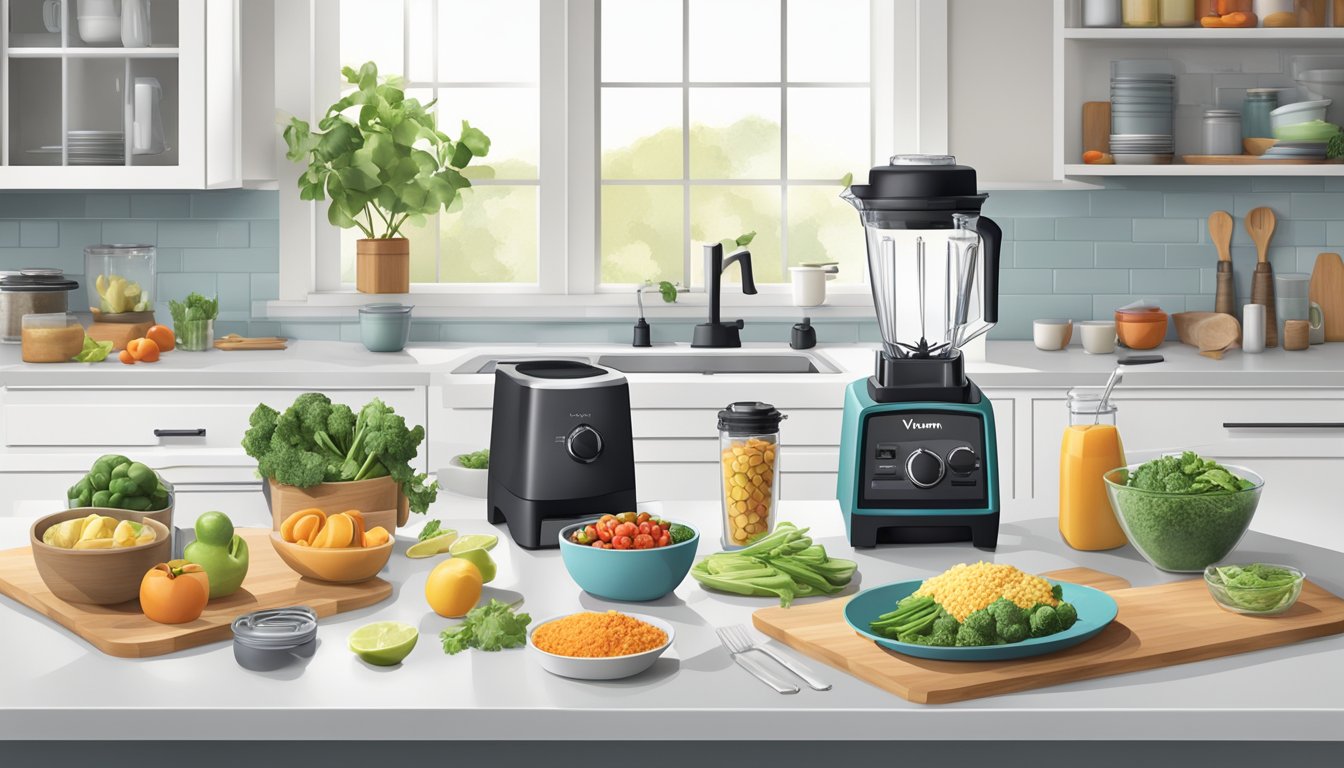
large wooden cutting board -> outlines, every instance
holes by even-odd
[[[269,529],[237,529],[249,547],[249,571],[240,590],[227,598],[211,600],[202,616],[191,624],[166,625],[153,622],[142,615],[137,600],[111,607],[68,603],[52,595],[41,580],[28,547],[0,552],[0,593],[54,620],[108,655],[127,658],[151,657],[232,638],[231,623],[237,616],[257,610],[301,605],[311,607],[320,618],[377,604],[392,595],[392,585],[381,579],[350,585],[332,584],[305,579],[285,565],[269,543]]]
[[[1344,341],[1344,263],[1338,253],[1319,253],[1316,260],[1309,283],[1309,298],[1320,305],[1324,321],[1326,341]]]
[[[1091,586],[1108,592],[1119,604],[1118,618],[1099,635],[1073,648],[1041,657],[1002,662],[951,662],[920,659],[889,651],[854,633],[842,619],[843,598],[786,609],[776,607],[759,610],[753,615],[754,625],[762,632],[799,651],[908,700],[926,705],[954,702],[1243,653],[1344,632],[1344,601],[1307,581],[1294,608],[1277,617],[1242,616],[1221,609],[1213,602],[1201,578],[1133,589],[1123,579],[1081,567],[1049,573],[1048,578]]]

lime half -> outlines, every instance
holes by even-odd
[[[370,664],[381,666],[390,666],[398,664],[410,654],[418,639],[418,631],[413,625],[397,622],[377,622],[360,627],[349,636],[348,644],[351,651]]]
[[[486,550],[482,548],[477,548],[454,553],[452,557],[466,560],[474,564],[481,573],[483,583],[490,583],[497,574],[496,564]]]
[[[495,548],[498,543],[498,536],[490,534],[468,534],[456,539],[447,550],[454,556],[469,550],[478,549],[489,551]]]
[[[448,552],[451,546],[458,537],[455,531],[447,530],[429,539],[415,543],[407,549],[406,555],[411,558],[425,558]]]

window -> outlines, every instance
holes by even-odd
[[[463,119],[486,132],[492,141],[491,154],[467,167],[464,173],[473,182],[447,212],[429,217],[423,226],[402,229],[411,242],[413,284],[538,284],[538,214],[540,121],[539,100],[540,0],[405,0],[340,0],[340,66],[357,68],[365,61],[376,61],[380,73],[404,76],[407,97],[435,102],[439,129],[456,139]],[[355,241],[363,235],[355,228],[340,232],[340,275],[342,284],[354,284]],[[350,88],[343,78],[337,83],[344,93]]]
[[[665,280],[703,286],[702,244],[757,231],[751,249],[757,283],[786,282],[790,264],[840,261],[842,280],[863,282],[863,239],[852,209],[838,198],[841,178],[848,172],[863,176],[873,156],[869,42],[870,0],[602,0],[600,7],[600,283],[606,285]],[[736,269],[724,279],[738,280]]]

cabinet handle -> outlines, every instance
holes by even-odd
[[[1222,426],[1226,429],[1333,429],[1344,430],[1344,422],[1224,422]]]
[[[206,428],[186,429],[159,429],[157,428],[153,430],[153,435],[160,438],[169,437],[205,437],[207,433]]]

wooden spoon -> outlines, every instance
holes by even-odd
[[[1265,305],[1266,347],[1278,347],[1278,335],[1273,284],[1272,267],[1267,260],[1267,250],[1276,226],[1276,216],[1269,207],[1257,207],[1249,212],[1244,222],[1247,231],[1257,248],[1257,262],[1252,283],[1251,302]]]
[[[1216,279],[1215,311],[1221,313],[1235,316],[1235,289],[1230,247],[1234,223],[1231,215],[1224,211],[1215,211],[1208,217],[1208,226],[1210,237],[1218,252],[1218,261]]]

